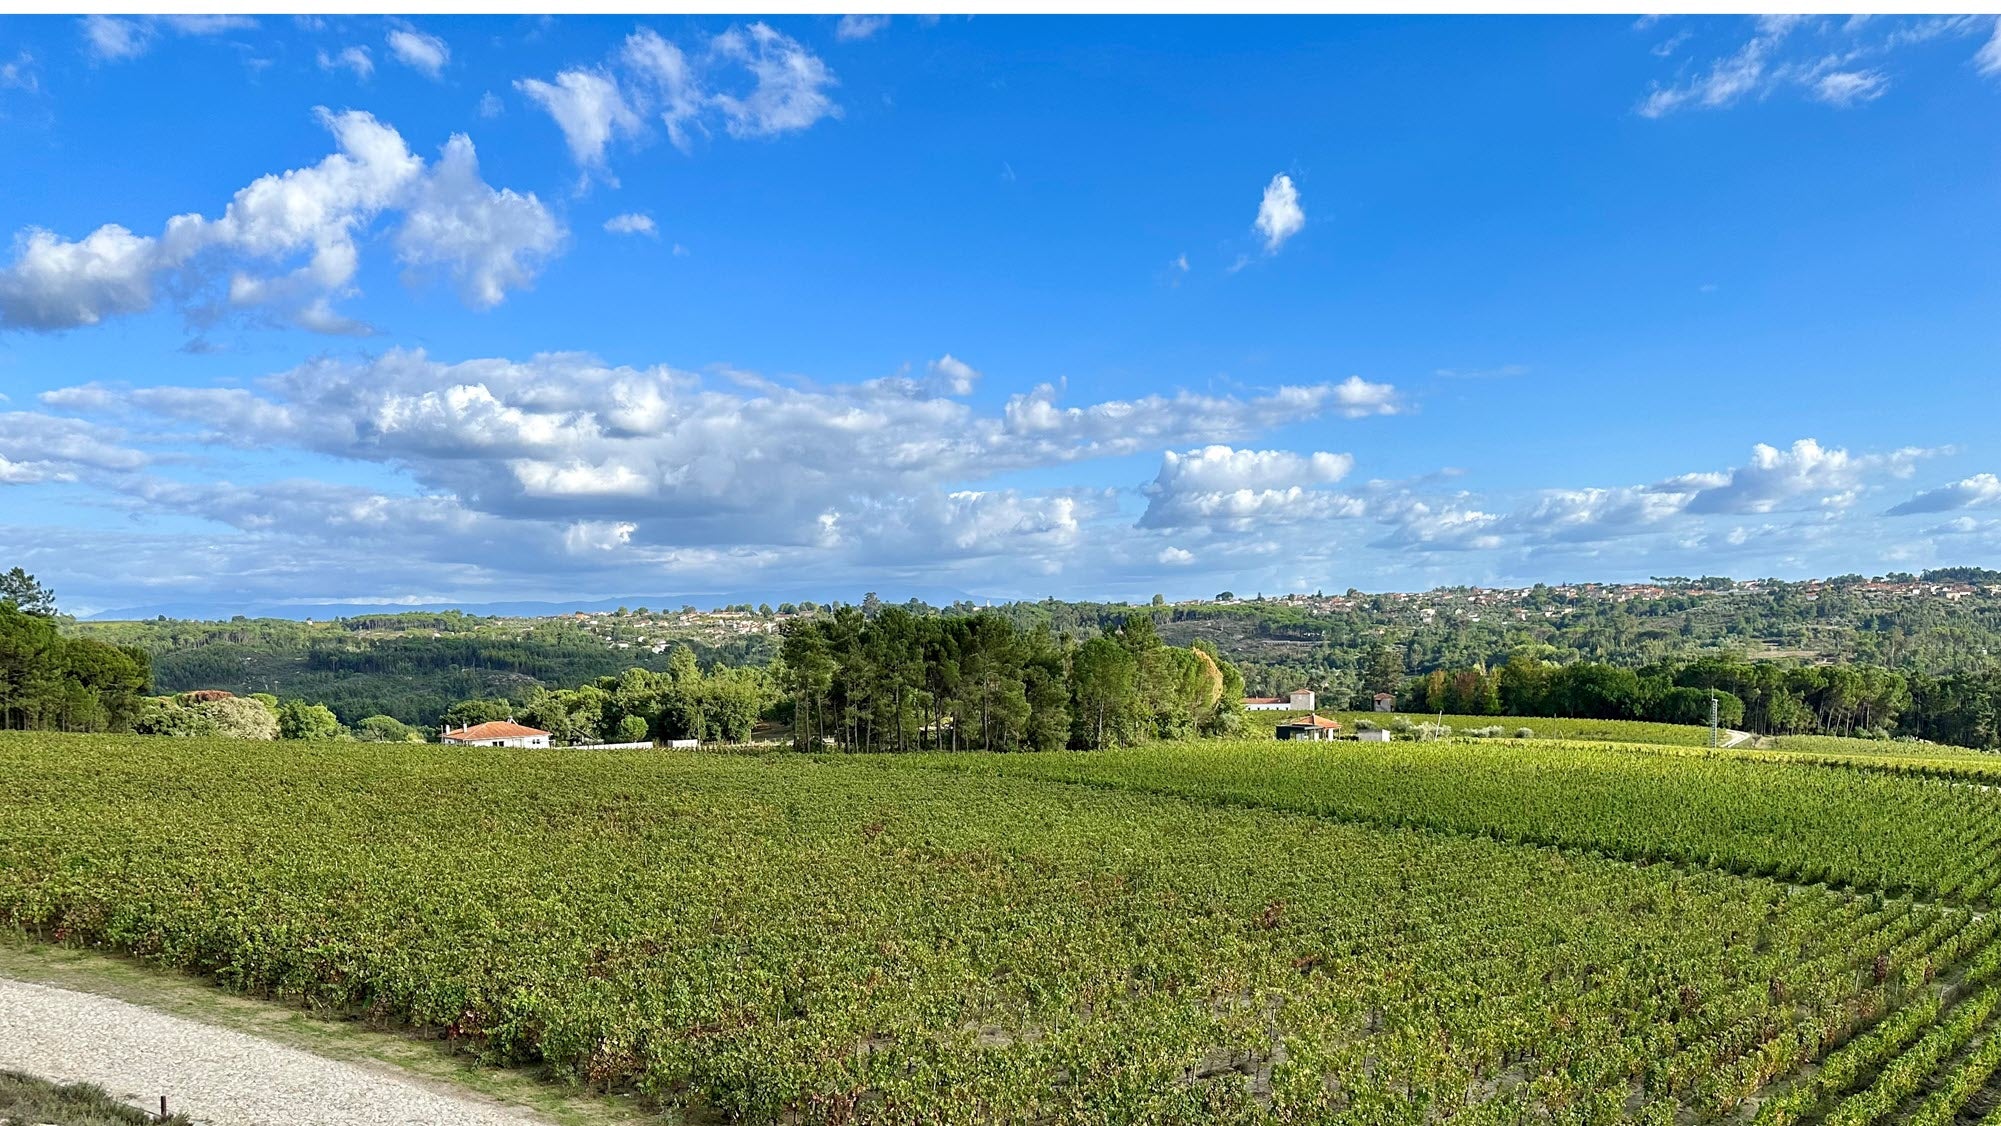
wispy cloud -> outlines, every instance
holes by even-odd
[[[871,38],[889,25],[890,17],[882,15],[844,15],[839,20],[836,31],[837,39],[844,41],[853,41]]]
[[[1917,45],[1986,32],[1992,27],[1985,19],[1968,16],[1831,20],[1816,16],[1764,16],[1754,20],[1752,34],[1730,51],[1704,64],[1684,64],[1678,80],[1656,83],[1635,109],[1643,116],[1656,119],[1688,109],[1716,110],[1790,90],[1835,108],[1853,108],[1883,97],[1893,86],[1890,62],[1900,52]],[[2001,69],[2001,39],[1995,39],[1975,55],[1974,65],[1985,73]],[[1692,40],[1694,32],[1685,27],[1653,50],[1657,57],[1669,57]]]

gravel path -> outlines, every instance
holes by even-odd
[[[90,1082],[135,1105],[157,1111],[160,1094],[168,1095],[170,1110],[216,1126],[540,1126],[544,1120],[529,1113],[438,1091],[418,1081],[365,1065],[326,1059],[256,1037],[160,1013],[125,1002],[66,989],[0,978],[0,1066],[61,1082]]]

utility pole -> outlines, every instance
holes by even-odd
[[[1713,687],[1710,696],[1710,746],[1713,750],[1719,746],[1718,714],[1719,715],[1718,701]]]

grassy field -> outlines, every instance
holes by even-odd
[[[1607,720],[1549,717],[1446,715],[1441,720],[1458,732],[1499,727],[1509,736],[1525,727],[1535,739],[1698,747],[1708,747],[1711,733],[1706,726],[1630,720]],[[1818,755],[1878,755],[1908,758],[1969,758],[2001,764],[2001,756],[1949,745],[1821,735],[1758,736],[1750,746],[1756,749],[1780,749]],[[1440,715],[1421,713],[1381,713],[1370,711],[1323,711],[1319,714],[1340,720],[1350,732],[1362,721],[1384,726],[1400,716],[1414,724],[1441,722]],[[1256,734],[1271,734],[1278,724],[1305,714],[1299,712],[1249,712],[1246,717]]]
[[[1991,942],[2001,918],[1954,905],[1988,900],[1986,824],[2001,825],[1984,790],[1866,771],[1555,744],[1280,747],[1261,741],[1052,756],[702,756],[0,735],[0,920],[69,945],[105,947],[294,1003],[432,1031],[496,1062],[537,1063],[568,1082],[642,1091],[669,1106],[763,1122],[1689,1121],[1757,1111],[1775,1122],[1888,1099],[1889,1114],[1964,1087],[1960,1108],[1983,1105],[2001,948]],[[1861,890],[1811,883],[1828,871]]]
[[[160,1126],[194,1126],[190,1120],[177,1114],[164,1119],[122,1104],[98,1088],[84,1084],[59,1085],[31,1076],[0,1070],[0,1126],[134,1126],[151,1122]]]

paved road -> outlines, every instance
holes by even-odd
[[[545,1120],[525,1112],[441,1091],[384,1069],[323,1058],[256,1037],[160,1013],[125,1002],[60,988],[0,978],[0,1066],[61,1082],[91,1082],[134,1105],[156,1110],[161,1093],[169,1097],[169,1110],[218,1126],[540,1126]]]

